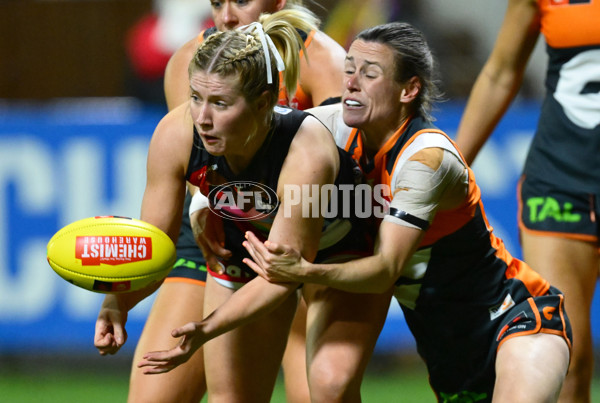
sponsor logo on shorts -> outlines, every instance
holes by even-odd
[[[197,263],[191,260],[190,260],[183,258],[179,258],[176,262],[173,267],[173,269],[181,267],[188,268],[186,269],[198,270],[204,272],[207,270],[206,265]]]
[[[501,329],[498,335],[496,340],[499,341],[507,335],[513,333],[527,330],[527,325],[526,323],[529,318],[526,312],[521,311],[507,324]]]
[[[489,307],[490,316],[490,320],[493,320],[501,316],[507,311],[515,305],[515,303],[510,294],[507,294],[507,295],[504,300],[500,305],[490,308]]]
[[[116,265],[149,260],[152,258],[152,239],[149,237],[127,236],[114,236],[107,235],[103,236],[77,236],[76,241],[75,254],[77,259],[81,259],[81,265],[97,265],[101,264]]]
[[[547,320],[551,320],[556,309],[555,307],[547,306],[545,307],[543,307],[542,310],[544,316]]]
[[[573,206],[571,202],[566,202],[561,205],[557,200],[551,197],[531,197],[526,200],[526,204],[529,209],[529,220],[531,223],[542,222],[548,219],[552,219],[557,222],[581,222],[581,215],[572,212]]]

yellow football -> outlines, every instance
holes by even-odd
[[[50,240],[47,246],[47,260],[53,270],[65,280],[84,289],[101,293],[121,293],[135,291],[161,280],[169,273],[176,259],[175,247],[172,241],[165,233],[155,226],[140,220],[126,217],[108,216],[86,218],[74,222],[59,230]]]

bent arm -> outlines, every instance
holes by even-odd
[[[492,52],[476,80],[466,105],[464,113],[458,128],[456,140],[468,164],[472,163],[480,149],[489,137],[504,114],[520,88],[527,63],[539,36],[540,25],[537,1],[533,0],[510,0],[504,20]]]
[[[191,149],[191,120],[189,120],[189,128],[185,126],[185,106],[166,115],[159,123],[150,142],[147,161],[147,180],[142,202],[140,219],[154,225],[163,231],[176,243],[179,232],[185,189],[185,171],[187,167],[187,158]],[[158,288],[159,283],[154,286],[131,293],[108,296],[114,298],[119,302],[114,302],[122,309],[130,310],[140,301],[150,295]]]
[[[390,214],[386,215],[379,229],[376,248],[373,256],[338,264],[313,264],[300,257],[292,247],[267,242],[263,244],[252,234],[248,232],[245,245],[254,260],[247,262],[251,268],[267,279],[273,281],[289,280],[320,284],[350,292],[361,293],[381,293],[387,291],[397,280],[417,249],[437,211],[454,208],[463,203],[467,195],[468,173],[463,163],[451,152],[437,148],[429,148],[416,152],[402,167],[393,186],[394,194],[390,206]]]
[[[190,146],[186,141],[186,130],[181,130],[182,114],[185,110],[181,109],[169,114],[159,123],[151,141],[148,155],[147,168],[147,182],[142,204],[141,219],[156,226],[168,234],[175,243],[178,233],[178,226],[181,214],[185,184],[184,172],[187,165],[185,160],[186,148]],[[125,342],[127,335],[125,328],[128,312],[138,303],[151,294],[160,286],[159,282],[143,289],[129,293],[119,294],[107,294],[104,299],[96,322],[94,343],[102,355],[116,353]],[[173,113],[177,116],[174,120]]]

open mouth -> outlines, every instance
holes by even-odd
[[[202,134],[201,136],[204,141],[209,142],[214,142],[218,140],[218,138],[217,137],[205,134]]]
[[[352,108],[353,107],[359,107],[363,105],[359,102],[351,99],[346,99],[344,102],[345,105]]]

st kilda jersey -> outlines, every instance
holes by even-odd
[[[194,129],[194,143],[190,157],[186,178],[189,182],[198,187],[203,194],[208,197],[211,209],[222,218],[225,231],[225,248],[231,250],[235,262],[225,262],[242,267],[251,277],[256,274],[240,261],[248,255],[242,245],[246,231],[252,231],[259,239],[266,240],[279,206],[277,191],[280,173],[293,139],[303,121],[309,114],[295,109],[276,107],[272,128],[263,144],[244,171],[236,175],[230,169],[224,156],[212,156],[204,148],[200,137]],[[374,229],[368,220],[355,218],[353,206],[345,206],[344,203],[355,200],[352,192],[341,191],[336,196],[329,199],[337,204],[330,205],[327,211],[336,213],[335,217],[325,217],[319,250],[315,262],[322,262],[351,254],[355,256],[371,254]],[[350,155],[338,147],[340,162],[340,169],[334,185],[334,189],[353,189],[361,180],[360,171]]]

